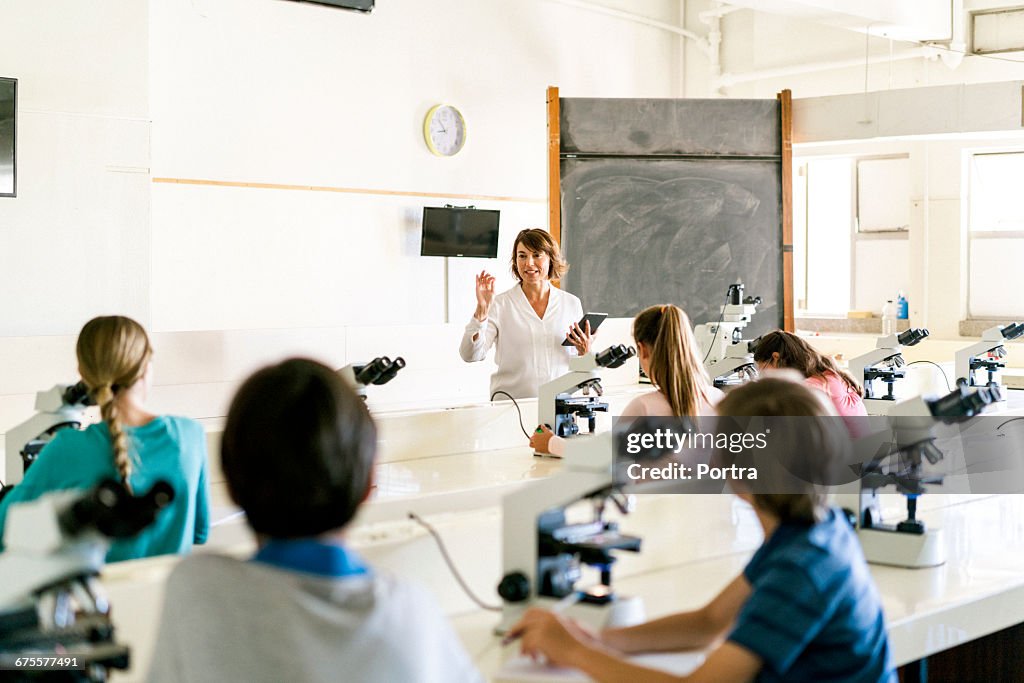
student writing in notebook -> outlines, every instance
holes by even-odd
[[[553,664],[578,668],[597,681],[631,683],[682,681],[709,683],[781,682],[886,683],[896,682],[880,599],[851,525],[841,511],[827,505],[825,496],[809,484],[803,493],[754,492],[737,479],[731,483],[734,492],[753,507],[764,533],[764,541],[744,570],[704,607],[634,626],[592,633],[563,616],[533,608],[509,632],[520,637],[524,654],[544,657]],[[717,407],[721,416],[796,416],[809,420],[787,447],[795,455],[815,454],[805,462],[821,464],[842,461],[848,433],[819,394],[798,383],[780,378],[765,378],[732,390]],[[631,653],[709,649],[705,662],[689,676],[679,677],[629,662],[625,657]]]

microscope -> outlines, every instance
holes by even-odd
[[[888,415],[895,404],[894,385],[896,380],[905,377],[905,361],[901,353],[903,346],[914,346],[930,335],[926,328],[911,328],[906,331],[877,338],[876,348],[866,354],[854,358],[849,361],[849,370],[852,376],[862,383],[864,388],[864,404],[869,415]],[[887,387],[886,393],[880,396],[875,393],[875,380],[881,380]]]
[[[713,323],[704,323],[695,327],[695,336],[699,346],[704,352],[704,366],[716,387],[721,388],[742,383],[757,375],[756,365],[753,359],[753,342],[742,339],[742,330],[751,320],[756,308],[762,301],[760,297],[743,297],[744,285],[739,282],[728,286],[726,304],[722,306],[719,320]]]
[[[979,414],[989,405],[1001,399],[998,387],[970,387],[961,382],[957,389],[944,397],[917,397],[896,403],[888,416],[889,429],[881,433],[863,436],[856,441],[857,450],[870,453],[861,466],[856,522],[857,533],[866,559],[872,563],[911,568],[933,567],[945,563],[945,545],[941,529],[929,529],[917,516],[917,498],[926,491],[925,484],[942,485],[943,476],[926,476],[923,472],[924,460],[933,466],[943,459],[943,453],[935,444],[935,425],[966,421]],[[897,492],[906,497],[906,518],[894,524],[883,522],[879,489],[893,485]]]
[[[37,393],[35,403],[36,414],[27,421],[8,430],[5,439],[5,482],[8,488],[21,481],[24,473],[33,462],[45,445],[51,441],[57,432],[66,428],[79,429],[84,425],[86,408],[94,405],[83,382],[72,385],[57,385],[48,390]],[[20,460],[15,458],[15,454],[20,455]]]
[[[998,374],[1005,366],[1003,359],[1006,355],[1005,341],[1012,340],[1024,335],[1024,323],[1012,323],[1003,327],[995,326],[983,331],[980,341],[956,352],[955,357],[955,376],[966,380],[968,386],[989,386],[995,384],[1004,390]],[[984,369],[987,373],[987,382],[978,382],[975,372]],[[1002,394],[1005,398],[1005,390]]]
[[[613,475],[613,440],[611,432],[604,432],[591,438],[573,440],[567,443],[564,468],[556,475],[534,483],[503,497],[503,576],[497,591],[503,599],[503,617],[495,632],[502,634],[517,621],[525,610],[537,601],[548,603],[574,595],[583,606],[584,616],[611,617],[607,608],[630,603],[617,600],[611,585],[611,572],[615,559],[613,551],[639,552],[641,538],[620,533],[617,523],[603,519],[609,501],[624,515],[633,510],[633,499],[618,492]],[[584,565],[599,571],[600,582],[587,590],[577,590],[576,583],[582,578]],[[584,521],[569,522],[567,509],[582,501],[587,513]]]
[[[104,561],[110,539],[133,537],[154,521],[156,514],[174,499],[174,490],[166,481],[157,482],[147,493],[135,497],[120,483],[108,479],[88,491],[74,490],[54,492],[34,501],[12,505],[8,511],[4,536],[5,550],[0,556],[0,670],[12,668],[17,660],[27,658],[44,659],[67,676],[59,676],[53,671],[45,672],[45,680],[106,681],[110,670],[129,668],[129,648],[116,642],[108,601],[97,578]]]
[[[357,393],[365,402],[366,398],[366,387],[370,385],[381,385],[385,384],[394,378],[398,371],[405,367],[406,363],[402,357],[396,357],[393,361],[386,356],[380,356],[367,363],[363,362],[352,363],[337,371],[341,376]]]
[[[569,372],[540,386],[538,398],[538,420],[540,424],[548,425],[556,436],[567,438],[580,434],[577,418],[586,418],[589,433],[594,434],[597,411],[608,412],[608,405],[598,399],[604,393],[596,370],[602,367],[611,369],[619,367],[636,354],[635,348],[622,345],[614,345],[596,354],[589,353],[569,360]],[[576,391],[581,391],[582,395],[575,396]]]

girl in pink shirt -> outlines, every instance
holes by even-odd
[[[760,369],[773,368],[789,368],[799,371],[805,378],[805,385],[823,392],[828,396],[839,415],[846,417],[866,416],[861,387],[853,377],[838,367],[833,359],[818,352],[806,341],[797,335],[783,330],[776,330],[762,336],[756,343],[754,358]]]
[[[677,306],[666,304],[645,309],[634,319],[633,330],[640,366],[658,390],[634,397],[624,409],[622,415],[630,417],[674,417],[708,415],[714,415],[714,406],[724,394],[713,386],[703,366],[688,316]],[[543,424],[530,440],[530,445],[538,452],[562,455],[565,441]]]

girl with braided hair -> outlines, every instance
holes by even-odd
[[[106,558],[109,562],[163,554],[188,552],[193,544],[205,543],[209,528],[209,502],[205,432],[196,421],[182,417],[155,415],[144,406],[151,379],[152,346],[142,325],[123,315],[92,318],[81,330],[76,347],[79,372],[103,419],[83,430],[62,429],[42,451],[21,482],[0,502],[0,535],[9,505],[30,501],[52,491],[92,487],[104,479],[114,478],[136,493],[146,492],[157,480],[167,480],[176,494],[170,506],[159,513],[154,523],[135,537],[113,541]]]

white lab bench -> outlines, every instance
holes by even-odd
[[[965,497],[936,494],[922,498],[922,507],[929,508],[921,515],[929,524],[946,529],[949,558],[941,567],[914,570],[875,566],[870,567],[881,594],[895,663],[901,666],[1024,622],[1024,496]],[[686,561],[616,580],[618,593],[644,598],[648,619],[698,607],[709,600],[743,569],[753,550],[734,550],[737,538],[720,534],[721,554]],[[491,632],[497,620],[496,613],[480,610],[455,617],[453,622],[467,648],[487,678],[497,673],[505,659],[515,654],[515,644],[504,648]],[[703,503],[696,496],[693,505],[698,509]]]
[[[964,496],[931,493],[920,500],[921,517],[930,524],[945,529],[949,560],[941,567],[913,570],[872,566],[872,572],[882,596],[895,661],[900,666],[1024,622],[1024,496]],[[648,618],[700,606],[739,573],[760,541],[759,527],[750,509],[730,495],[697,496],[644,496],[623,529],[644,537],[645,548],[637,557],[623,554],[615,573],[615,588],[622,595],[643,597]],[[502,648],[492,632],[499,614],[471,607],[443,566],[431,541],[407,522],[396,532],[396,522],[361,525],[352,531],[350,542],[378,568],[424,582],[437,598],[479,668],[489,680],[516,648]],[[152,650],[165,577],[175,561],[167,557],[109,566],[104,578],[121,638],[132,647],[135,669],[115,680],[142,680]],[[470,585],[488,601],[498,602],[492,590],[500,575],[500,509],[493,507],[459,514],[443,514],[429,518],[445,538],[450,551]]]
[[[468,583],[489,602],[498,602],[494,590],[501,573],[501,496],[560,470],[561,461],[534,457],[525,443],[511,403],[434,411],[408,411],[378,415],[382,456],[376,472],[378,488],[350,531],[349,542],[377,568],[420,581],[434,594],[482,671],[490,678],[512,649],[502,650],[492,632],[498,615],[475,608],[455,584],[428,534],[406,517],[410,510],[426,517],[439,531]],[[872,568],[883,597],[894,654],[899,665],[1024,622],[1024,495],[986,497],[929,494],[921,498],[920,514],[929,524],[945,528],[950,560],[940,568],[917,570]],[[624,554],[615,568],[615,586],[621,594],[644,597],[648,618],[698,606],[709,599],[740,571],[761,540],[760,529],[749,508],[730,495],[660,496],[641,496],[637,511],[623,521],[623,530],[644,537],[644,549],[638,556]],[[120,639],[132,647],[134,668],[114,681],[143,681],[155,640],[164,583],[177,558],[156,558],[107,566],[104,577]],[[222,482],[215,484],[215,526],[209,545],[198,552],[217,551],[246,555],[254,546],[244,522],[225,499]],[[644,386],[608,398],[615,411]],[[521,401],[527,430],[535,421],[535,405]],[[893,495],[894,508],[903,500]]]

